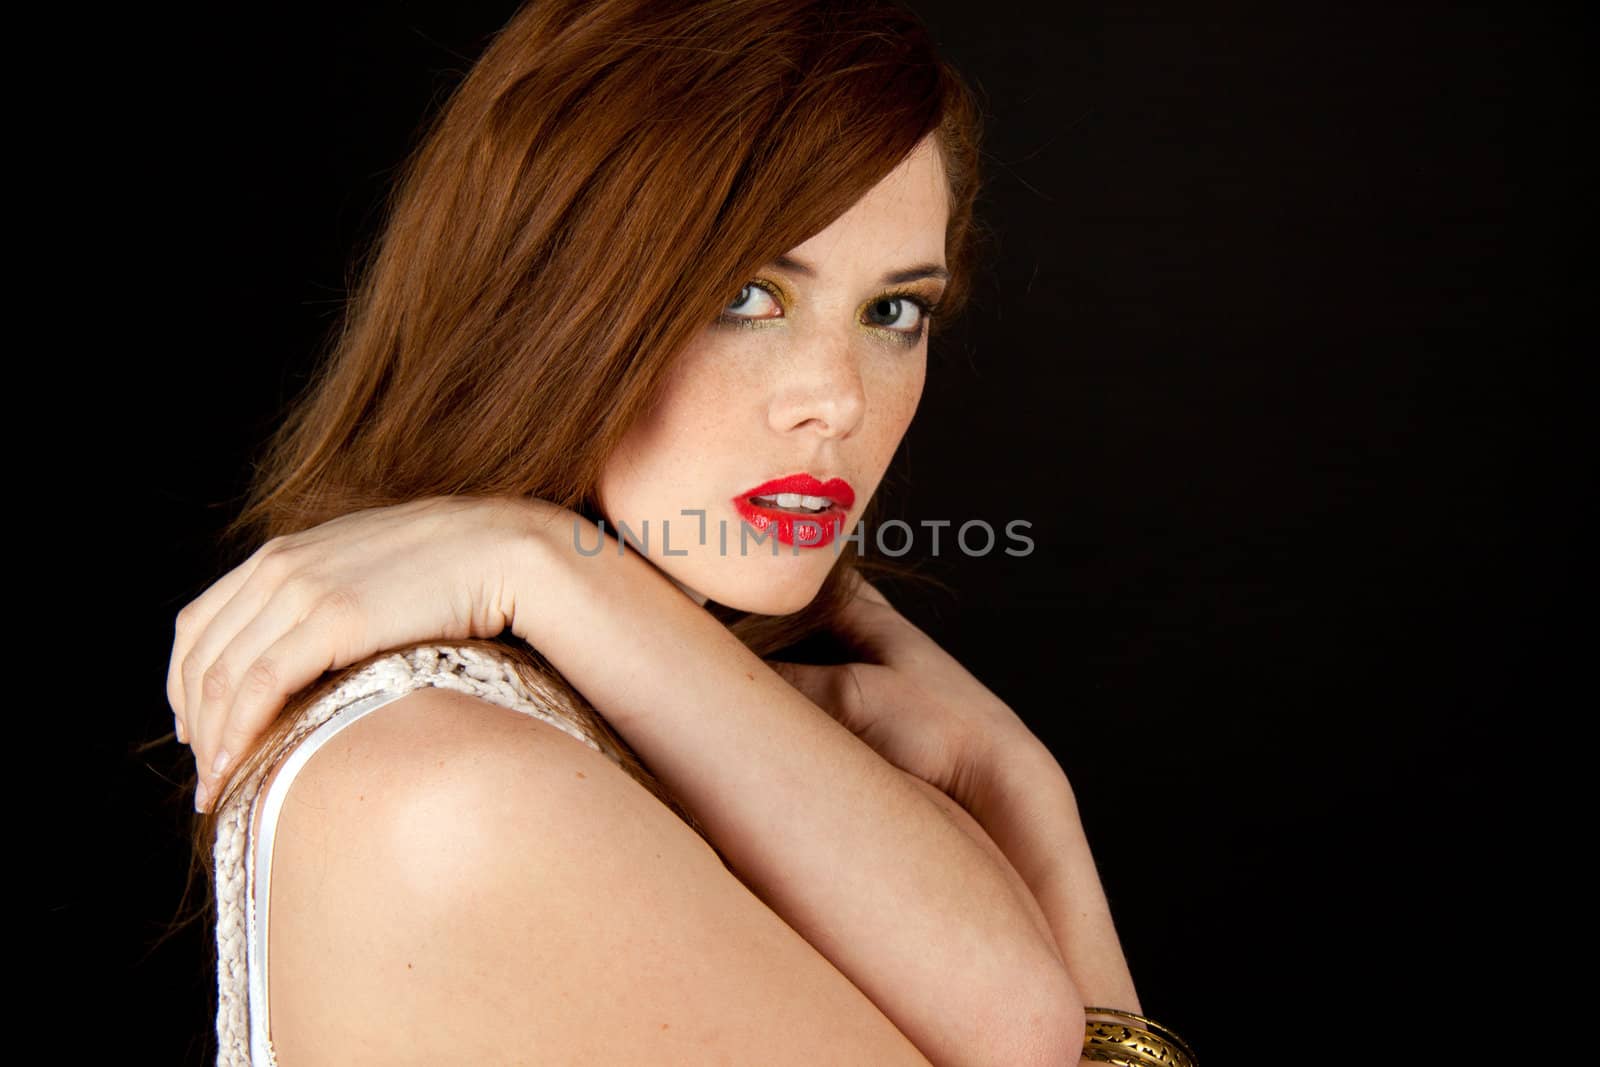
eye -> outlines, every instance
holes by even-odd
[[[887,334],[896,342],[910,346],[918,344],[925,333],[927,324],[937,311],[939,305],[912,291],[895,291],[878,296],[864,307],[864,324]],[[737,326],[757,327],[783,317],[782,304],[776,290],[763,280],[751,279],[724,309],[719,318],[722,322]],[[763,302],[770,305],[770,314],[761,314]]]
[[[723,318],[747,321],[754,319],[776,317],[768,316],[734,313],[735,309],[758,310],[763,299],[777,309],[778,303],[775,295],[765,286],[758,282],[750,281],[742,288],[733,301],[724,308]]]
[[[870,324],[915,336],[920,336],[924,322],[930,313],[930,304],[914,294],[902,293],[879,297],[868,306],[867,313],[869,319],[876,317],[887,321],[874,321]]]

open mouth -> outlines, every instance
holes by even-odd
[[[785,476],[757,486],[733,499],[734,506],[746,523],[764,536],[773,536],[779,543],[801,548],[827,546],[839,535],[854,499],[854,491],[841,477],[824,481],[805,473]]]
[[[834,501],[826,497],[787,493],[770,496],[753,496],[748,499],[756,506],[800,514],[819,514],[829,510],[835,506]]]

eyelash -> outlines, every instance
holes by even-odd
[[[886,300],[902,300],[910,303],[919,309],[917,330],[911,332],[876,326],[872,328],[894,336],[897,343],[910,347],[919,344],[939,309],[939,302],[931,302],[917,292],[901,289],[883,293],[870,300],[867,306]],[[771,320],[750,318],[730,314],[725,311],[719,315],[718,321],[723,324],[743,328],[763,328],[763,324]],[[766,291],[780,307],[784,302],[780,291],[772,284],[760,279],[751,279],[745,285]]]

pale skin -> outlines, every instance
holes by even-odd
[[[673,537],[678,556],[574,552],[574,515],[542,502],[447,498],[353,514],[267,545],[180,614],[169,680],[170,702],[201,769],[226,767],[292,694],[326,670],[408,642],[513,631],[548,656],[700,820],[739,880],[720,870],[708,848],[605,760],[550,728],[439,690],[413,694],[341,733],[297,778],[284,813],[273,885],[273,1035],[286,1064],[326,1057],[423,1057],[426,1034],[460,1053],[465,1040],[532,1041],[552,1056],[626,1055],[614,1018],[516,1018],[492,1010],[498,990],[522,1004],[562,990],[539,984],[527,959],[559,957],[566,990],[622,981],[617,972],[658,974],[660,982],[614,988],[612,1001],[677,1020],[684,1063],[714,1044],[738,1059],[740,1029],[708,1008],[756,995],[750,1033],[767,1062],[808,1062],[808,1009],[856,1035],[850,1049],[879,1063],[1075,1063],[1086,1004],[1140,1010],[1066,780],[1053,758],[1010,709],[865,584],[843,623],[864,662],[831,669],[764,664],[700,607],[706,598],[755,612],[793,612],[814,596],[835,556],[827,549],[737,556]],[[927,355],[914,304],[880,304],[885,273],[943,261],[947,193],[937,154],[929,141],[841,218],[788,254],[811,271],[772,269],[773,296],[747,290],[732,307],[759,327],[712,326],[676,360],[662,404],[633,430],[607,466],[599,489],[607,514],[632,524],[694,508],[738,526],[727,499],[771,476],[798,471],[848,479],[858,494],[852,524],[881,478],[921,398]],[[705,950],[692,917],[666,913],[629,935],[625,918],[600,924],[579,903],[647,885],[663,878],[655,903],[692,884],[756,952],[675,982],[669,969]],[[594,873],[594,840],[621,834],[620,853],[664,857],[667,870]],[[476,849],[462,824],[495,827],[494,842],[533,833],[521,848]],[[522,811],[560,812],[590,833],[566,840]],[[594,882],[551,882],[549,871],[586,863]],[[936,303],[943,280],[933,275],[905,285]],[[759,1000],[763,965],[788,995]],[[575,954],[573,937],[623,936]],[[530,929],[506,924],[539,898]]]

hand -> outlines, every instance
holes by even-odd
[[[839,634],[863,661],[824,666],[769,662],[773,669],[892,764],[934,786],[968,808],[978,800],[995,753],[1006,743],[1033,736],[1016,714],[928,636],[902,616],[874,586],[860,578],[856,594],[841,616]]]
[[[425,640],[496,636],[511,623],[516,608],[507,577],[511,552],[532,525],[573,514],[542,500],[452,495],[346,514],[310,529],[271,540],[178,613],[167,685],[179,741],[191,744],[198,770],[196,810],[205,810],[221,772],[264,731],[291,696],[324,674],[383,650]]]

